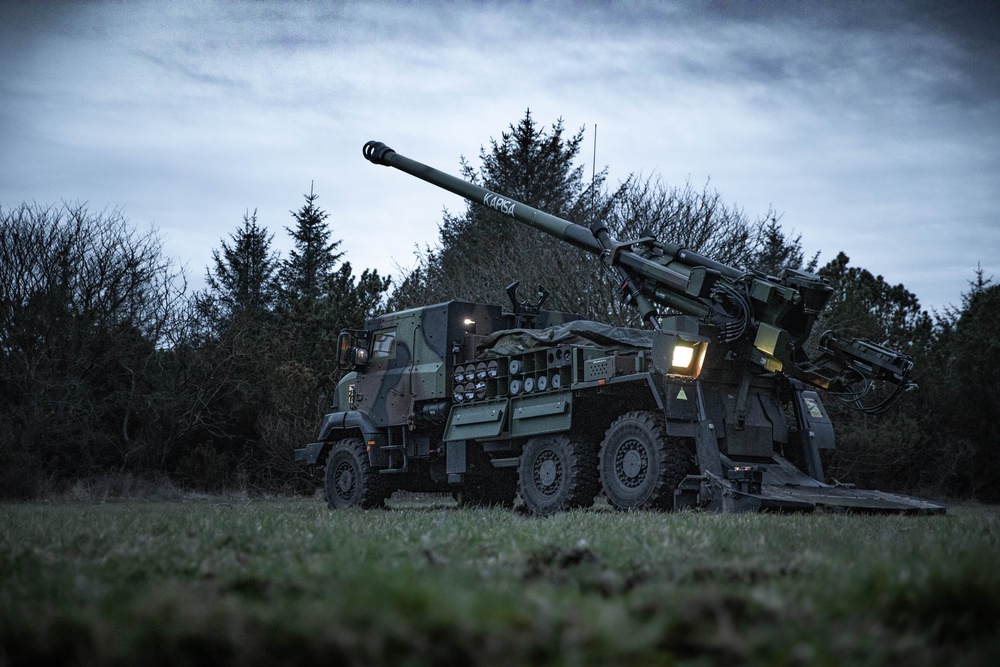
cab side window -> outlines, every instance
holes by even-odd
[[[394,354],[395,342],[395,329],[391,330],[386,330],[375,333],[372,346],[372,359],[383,359],[392,358]]]

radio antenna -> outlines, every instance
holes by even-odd
[[[597,125],[595,122],[594,129],[593,158],[592,159],[592,182],[591,186],[592,214],[592,223],[596,221],[596,194],[595,190],[596,186],[596,158],[597,136]]]

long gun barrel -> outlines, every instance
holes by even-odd
[[[469,200],[489,207],[584,250],[598,254],[602,253],[602,247],[592,233],[585,227],[520,203],[401,155],[382,143],[370,141],[364,145],[363,152],[365,158],[375,164],[393,167]]]
[[[643,257],[629,249],[632,244],[617,244],[607,232],[606,226],[597,226],[594,230],[539,210],[453,176],[401,155],[381,142],[369,141],[363,148],[364,157],[375,164],[393,167],[462,197],[490,208],[586,251],[602,256],[609,267],[617,267],[626,301],[634,302],[644,320],[657,327],[657,315],[647,296],[670,307],[701,317],[708,315],[710,308],[696,299],[707,295],[715,277],[721,273],[738,274],[735,270],[676,246],[674,250],[682,255],[687,269],[679,271]]]
[[[580,248],[596,254],[604,254],[605,248],[596,238],[596,233],[588,228],[518,202],[399,154],[382,142],[368,141],[363,148],[363,156],[374,164],[393,167],[467,199],[497,210],[526,224]],[[705,257],[675,244],[663,244],[669,253],[687,264],[712,270],[732,278],[738,278],[743,272]],[[683,274],[677,273],[676,284],[686,283]]]

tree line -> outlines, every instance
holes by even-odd
[[[213,254],[203,289],[189,294],[183,274],[165,254],[155,232],[138,233],[118,211],[93,213],[80,204],[51,207],[24,204],[0,213],[0,379],[0,496],[31,497],[85,477],[122,474],[165,475],[180,486],[208,490],[237,487],[278,492],[305,491],[310,484],[291,460],[292,449],[311,439],[337,377],[333,351],[340,328],[358,325],[383,307],[390,280],[371,269],[357,274],[344,257],[312,190],[287,229],[294,249],[283,259],[272,248],[273,237],[250,212]]]
[[[292,461],[292,450],[312,439],[340,376],[335,360],[337,335],[378,313],[454,299],[506,304],[505,287],[512,281],[549,290],[546,306],[618,325],[637,325],[634,312],[621,303],[615,282],[592,256],[471,202],[459,214],[445,210],[435,245],[427,244],[394,281],[371,270],[356,271],[346,259],[312,188],[286,228],[294,248],[283,258],[272,247],[273,235],[250,211],[213,253],[203,289],[189,293],[183,272],[164,253],[156,232],[139,233],[118,211],[93,213],[80,204],[51,207],[23,204],[0,213],[0,496],[31,497],[87,476],[122,474],[161,475],[180,485],[209,491],[237,487],[256,491],[306,492],[314,485]],[[776,275],[784,268],[811,269],[830,280],[835,292],[815,329],[866,338],[914,356],[919,387],[884,416],[861,415],[827,399],[837,431],[838,448],[825,464],[830,477],[875,488],[1000,501],[1000,402],[995,399],[1000,381],[1000,288],[978,270],[959,306],[934,314],[924,311],[913,293],[851,263],[842,252],[821,267],[818,254],[806,260],[800,237],[786,234],[774,210],[752,219],[709,187],[669,186],[656,177],[633,176],[610,188],[606,168],[588,178],[578,160],[585,131],[567,135],[561,120],[544,129],[529,112],[479,151],[479,168],[460,158],[463,178],[582,225],[603,218],[617,239],[651,236],[674,241],[723,263]]]

